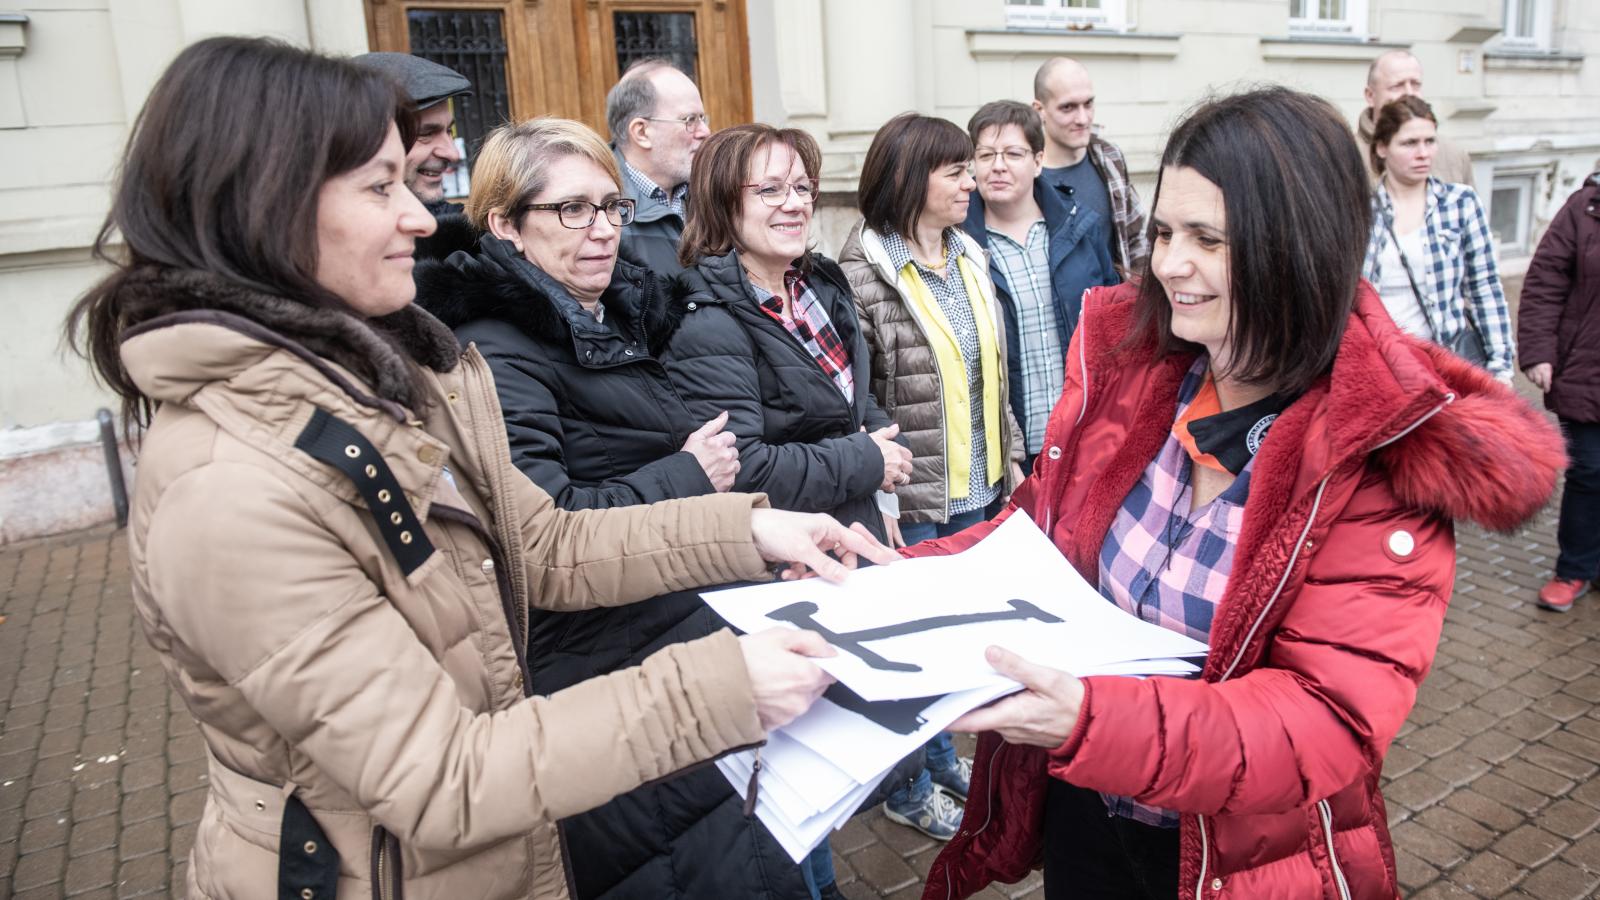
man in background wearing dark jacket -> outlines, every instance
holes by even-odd
[[[1044,62],[1035,73],[1033,108],[1039,113],[1046,140],[1041,177],[1084,209],[1092,209],[1101,216],[1103,237],[1124,278],[1141,271],[1149,254],[1143,207],[1130,179],[1125,157],[1119,147],[1099,136],[1095,123],[1095,89],[1087,68],[1071,58],[1055,57]]]
[[[462,155],[455,142],[453,98],[471,95],[472,84],[468,79],[451,69],[418,56],[403,53],[375,52],[354,57],[356,64],[385,73],[401,85],[417,108],[417,135],[406,159],[405,184],[436,218],[462,212],[462,205],[445,200],[444,176],[461,162]]]
[[[1100,213],[1051,188],[1040,177],[1045,141],[1039,114],[1032,108],[1017,101],[1001,100],[983,105],[971,119],[967,128],[974,143],[978,196],[970,203],[965,230],[989,252],[989,268],[1006,326],[1010,405],[1023,433],[1026,450],[1023,472],[1029,473],[1044,441],[1045,424],[1062,389],[1066,351],[1080,313],[1083,293],[1090,288],[1119,283],[1105,235],[1109,224]]]
[[[690,171],[694,155],[712,131],[700,93],[692,80],[665,58],[640,60],[629,67],[608,93],[606,114],[612,147],[624,176],[624,196],[635,201],[635,219],[623,232],[619,256],[623,259],[666,276],[680,272],[677,252],[684,225]]]
[[[1539,591],[1538,606],[1566,613],[1600,575],[1600,262],[1590,250],[1600,238],[1600,172],[1588,178],[1553,219],[1530,264],[1521,293],[1517,329],[1519,361],[1529,379],[1544,392],[1546,407],[1557,414],[1566,442],[1569,461],[1561,504],[1557,538],[1559,551],[1553,578]]]

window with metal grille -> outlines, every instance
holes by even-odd
[[[502,13],[494,10],[445,10],[413,9],[407,12],[411,53],[455,70],[472,82],[473,95],[453,98],[456,135],[466,157],[453,178],[446,178],[446,194],[453,197],[465,196],[469,185],[468,172],[486,134],[500,124],[510,120],[511,108],[507,69],[507,44],[504,33]]]
[[[635,12],[615,12],[613,26],[619,77],[632,63],[649,58],[666,58],[692,78],[697,78],[698,48],[694,13],[683,12],[663,13]]]

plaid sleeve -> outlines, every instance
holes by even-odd
[[[1488,222],[1475,190],[1463,186],[1457,202],[1457,213],[1461,223],[1464,270],[1463,285],[1463,307],[1476,325],[1483,339],[1488,360],[1487,368],[1496,375],[1508,375],[1514,370],[1514,352],[1509,311],[1498,271]]]

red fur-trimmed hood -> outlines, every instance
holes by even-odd
[[[1469,520],[1495,531],[1511,531],[1521,526],[1545,504],[1567,462],[1558,428],[1505,384],[1431,343],[1424,349],[1456,399],[1392,445],[1378,452],[1377,459],[1389,475],[1397,498],[1418,508],[1434,510],[1452,518]]]

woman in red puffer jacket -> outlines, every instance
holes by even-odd
[[[1016,881],[1043,864],[1047,897],[1394,897],[1398,891],[1379,780],[1382,762],[1432,662],[1453,583],[1455,518],[1513,529],[1546,502],[1563,461],[1559,435],[1549,423],[1486,373],[1397,330],[1372,288],[1359,279],[1369,224],[1364,163],[1337,111],[1320,99],[1277,87],[1213,101],[1189,115],[1165,148],[1152,221],[1154,255],[1142,283],[1090,291],[1066,362],[1067,381],[1034,473],[1001,516],[1025,510],[1087,579],[1128,612],[1210,642],[1199,678],[1071,677],[991,647],[989,660],[1026,690],[963,717],[952,728],[981,732],[963,829],[931,867],[925,898],[966,897],[993,881]],[[952,537],[912,547],[909,556],[957,552],[993,530],[987,522]]]

